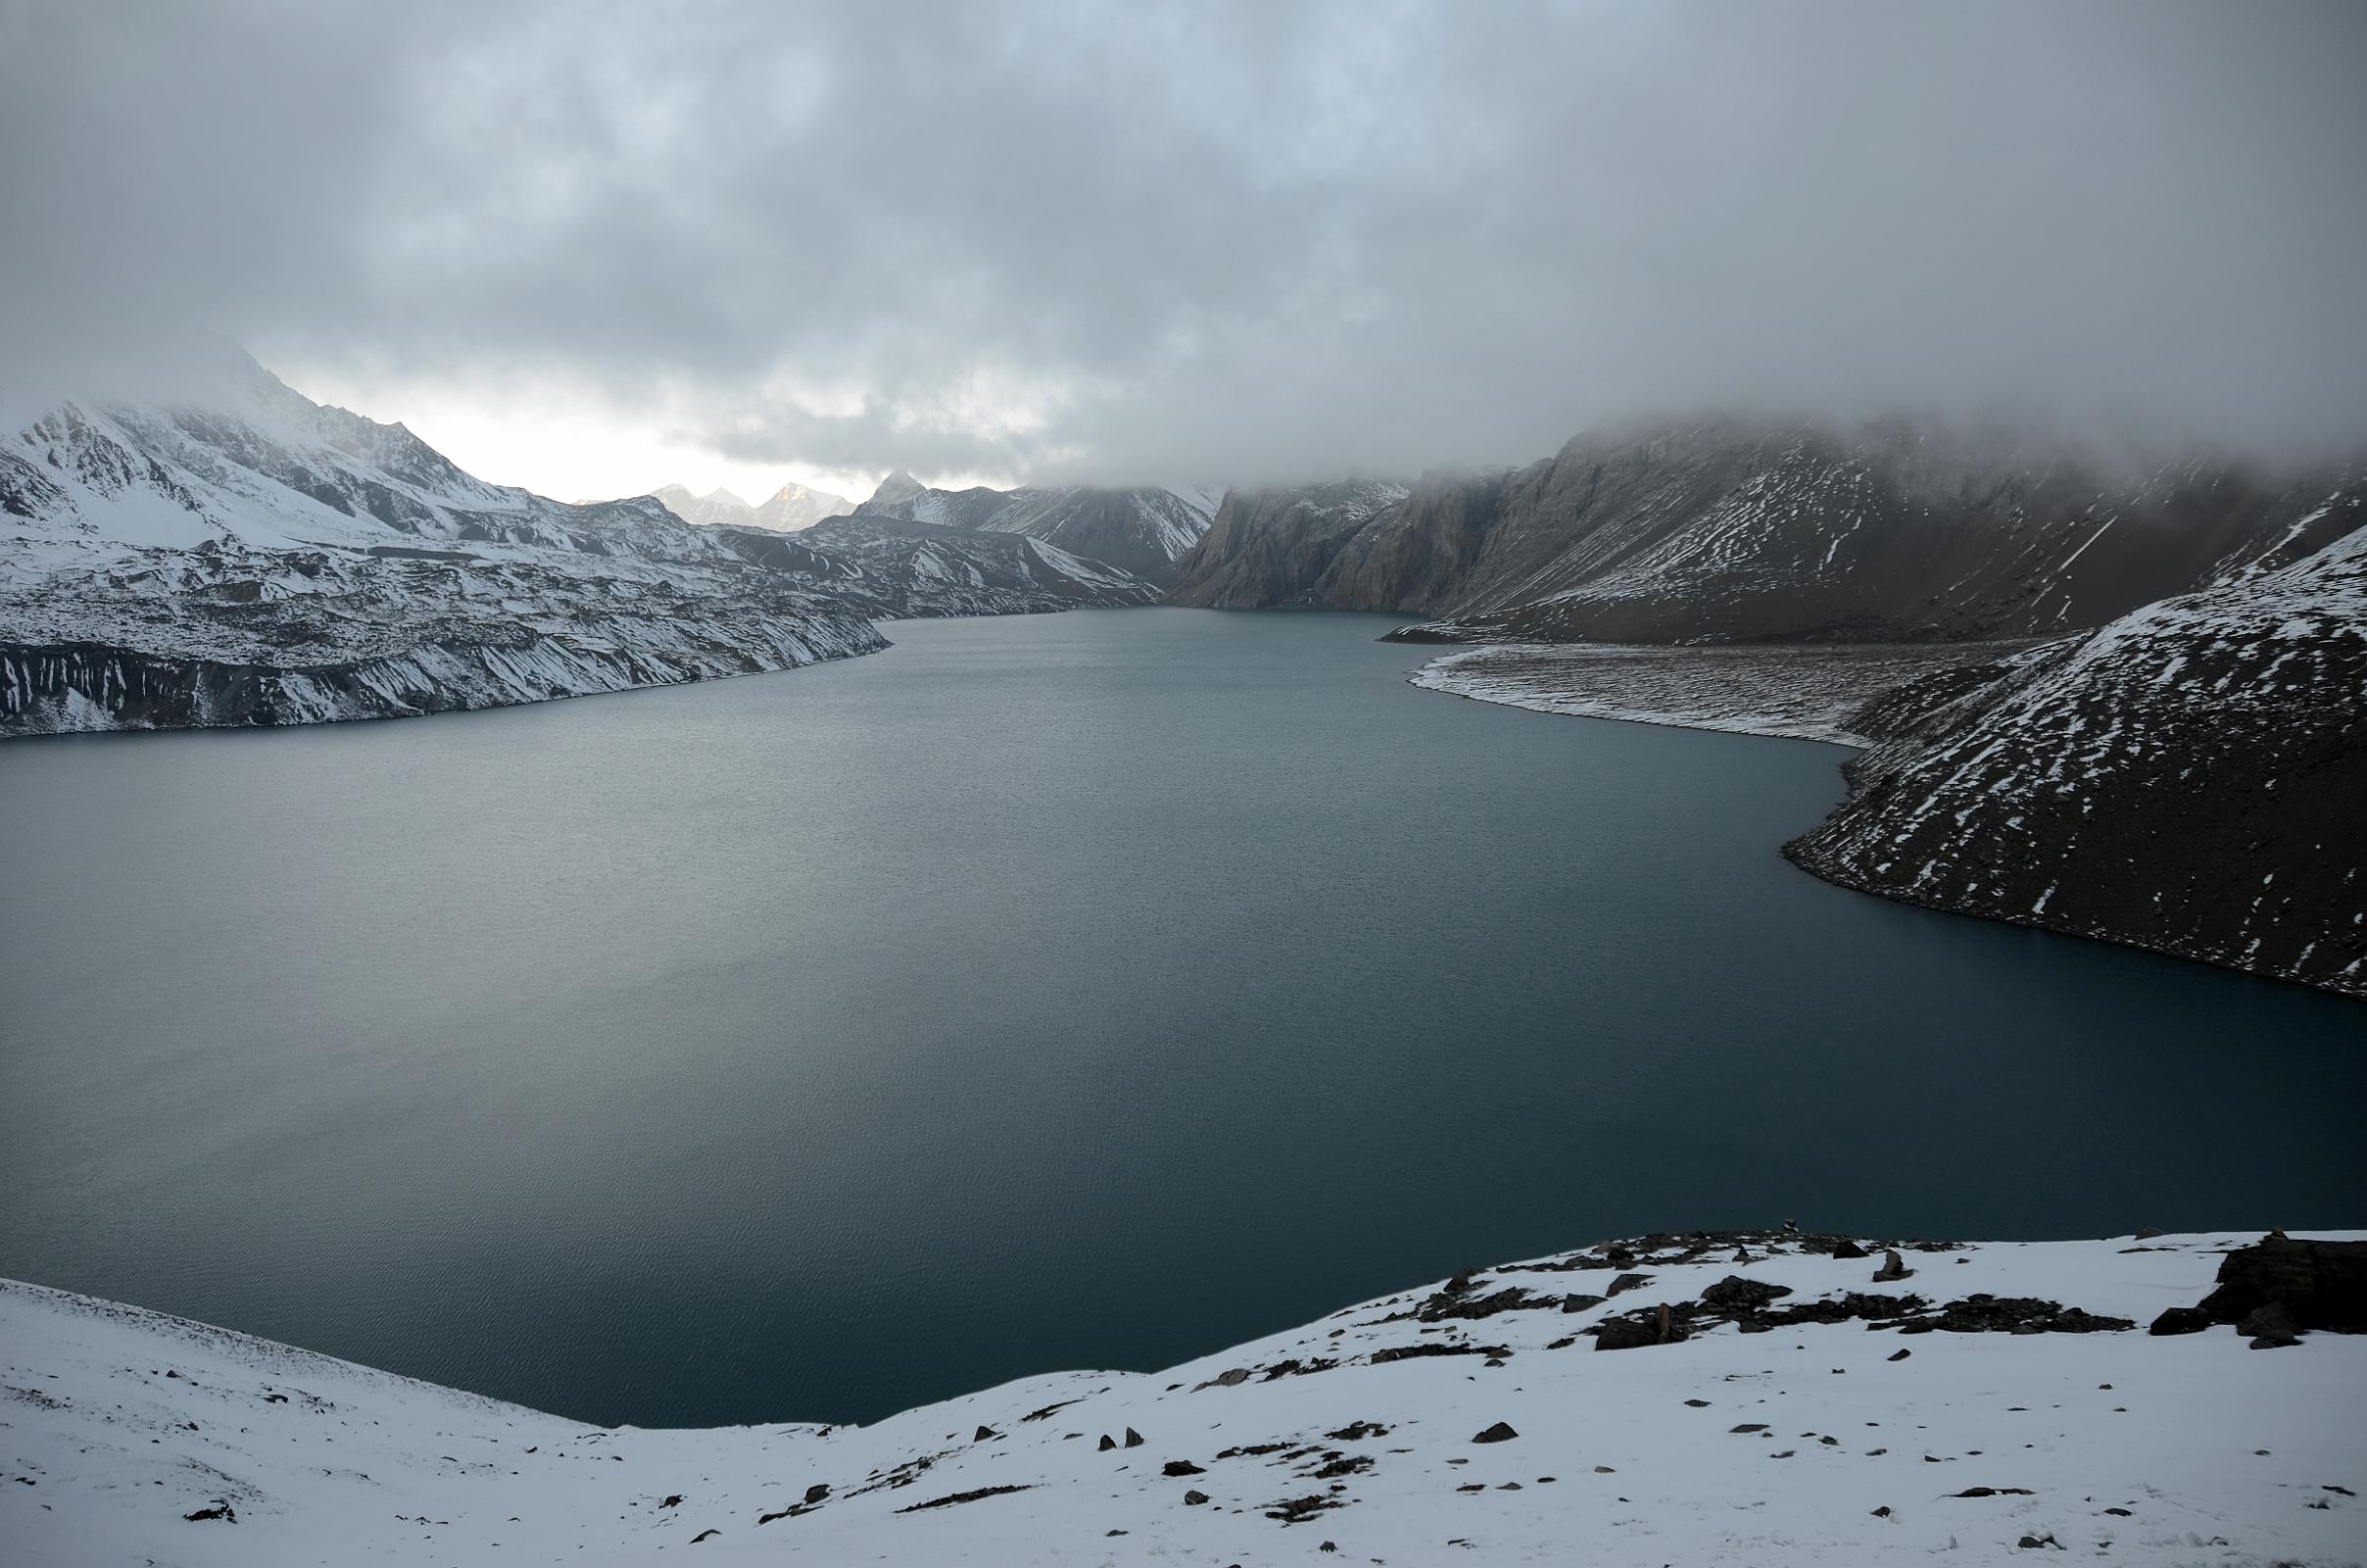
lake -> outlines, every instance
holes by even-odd
[[[126,1299],[590,1420],[659,1425],[854,1419],[1058,1367],[1157,1367],[1454,1270],[1650,1229],[1776,1224],[1948,1237],[2062,1238],[2160,1227],[2357,1225],[2367,1182],[2367,1006],[2152,955],[1896,906],[1818,883],[1776,853],[1840,797],[1835,747],[1534,714],[1405,687],[1425,650],[1374,642],[1391,617],[1159,610],[894,624],[886,654],[782,674],[421,720],[271,731],[83,737],[0,744],[0,1274]]]

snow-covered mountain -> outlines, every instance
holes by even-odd
[[[1162,587],[1172,580],[1174,564],[1195,545],[1209,526],[1219,496],[1206,489],[1079,486],[1022,487],[1006,492],[980,487],[956,492],[926,488],[899,469],[857,511],[860,514],[1027,536],[1088,560],[1106,563]]]
[[[833,516],[843,515],[854,511],[855,503],[844,497],[790,481],[754,510],[753,525],[774,531],[785,532],[802,530]]]
[[[852,539],[844,558],[750,547],[781,534],[688,523],[653,497],[573,506],[471,477],[405,428],[312,403],[226,347],[167,397],[48,399],[28,422],[0,434],[0,735],[106,728],[306,722],[470,708],[782,668],[885,647],[866,617],[884,612],[952,614],[1146,602],[1154,589],[1054,551],[986,593],[935,554],[885,550]]]
[[[1519,470],[1429,472],[1392,500],[1389,486],[1316,486],[1237,493],[1177,570],[1176,602],[1250,607],[1274,604],[1391,611],[1434,618],[1409,640],[1642,643],[1789,639],[1870,641],[2042,637],[2096,626],[2146,602],[2194,589],[2275,547],[2322,506],[2367,492],[2367,472],[2279,473],[2226,459],[2133,466],[2086,457],[2059,442],[1899,419],[1856,428],[1732,419],[1643,426],[1576,437],[1554,457]]]
[[[669,484],[651,492],[651,496],[683,520],[704,526],[726,525],[755,526],[756,508],[729,489],[718,488],[704,495],[696,495],[683,485]]]
[[[1921,1244],[1779,1232],[1660,1235],[1459,1275],[1161,1372],[1075,1372],[1034,1377],[857,1428],[798,1423],[707,1431],[600,1429],[142,1309],[0,1282],[0,1542],[24,1564],[638,1563],[695,1544],[697,1562],[973,1564],[1562,1562],[1814,1565],[1921,1559],[2007,1565],[2062,1552],[2108,1561],[2337,1564],[2356,1560],[2367,1503],[2367,1344],[2358,1302],[2359,1241],[2211,1234],[2036,1244]]]
[[[829,517],[844,514],[854,510],[854,503],[840,496],[789,481],[761,505],[753,505],[727,489],[719,488],[701,496],[678,484],[666,485],[651,494],[683,520],[706,526],[728,526],[789,532],[802,530]]]

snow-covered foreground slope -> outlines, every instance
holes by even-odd
[[[804,1425],[681,1432],[596,1429],[154,1313],[23,1285],[0,1285],[0,1555],[20,1564],[646,1563],[697,1545],[696,1562],[1093,1563],[1457,1562],[1785,1564],[2031,1561],[2030,1550],[2109,1563],[2339,1564],[2367,1558],[2367,1337],[2310,1332],[2287,1349],[2255,1350],[2232,1328],[2157,1338],[2142,1326],[2203,1298],[2235,1235],[1901,1250],[1909,1277],[1877,1283],[1882,1257],[1836,1255],[1834,1238],[1669,1236],[1466,1275],[1157,1374],[1071,1373],[1030,1379],[855,1429]],[[1589,1333],[1611,1316],[1649,1342],[1661,1303],[1688,1338],[1601,1352]]]

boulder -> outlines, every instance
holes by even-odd
[[[1472,1440],[1475,1444],[1493,1444],[1510,1440],[1518,1436],[1517,1432],[1505,1422],[1498,1421],[1474,1436]]]
[[[2164,1310],[2146,1330],[2151,1336],[2172,1336],[2201,1332],[2210,1326],[2211,1321],[2207,1313],[2196,1307],[2174,1307]]]
[[[2281,1301],[2297,1328],[2367,1332],[2367,1242],[2295,1240],[2274,1231],[2261,1242],[2227,1254],[2218,1270],[2217,1287],[2199,1306],[2216,1323],[2241,1323],[2252,1310]]]
[[[1791,1288],[1736,1275],[1730,1275],[1701,1291],[1701,1300],[1707,1305],[1733,1310],[1753,1310],[1765,1306],[1778,1298],[1792,1294]]]

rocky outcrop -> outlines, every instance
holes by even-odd
[[[2091,634],[2045,645],[1995,665],[1957,669],[1891,695],[1855,723],[1879,743],[1846,766],[1850,796],[1826,821],[1786,848],[1794,861],[1833,882],[1910,903],[2087,935],[2367,997],[2367,527],[2286,565],[2272,564],[2284,551],[2205,591],[2152,604]]]

